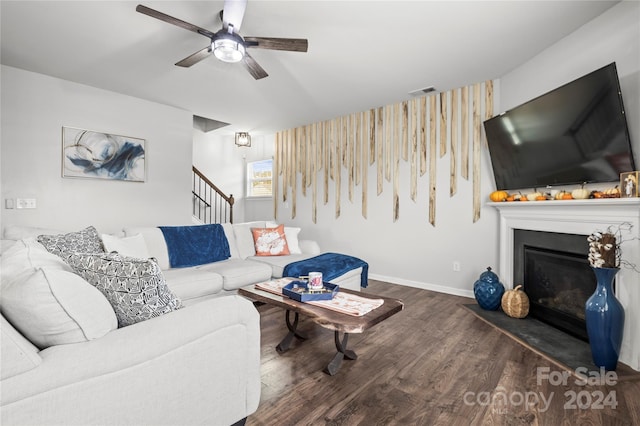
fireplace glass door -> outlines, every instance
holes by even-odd
[[[524,245],[524,274],[525,290],[530,300],[530,309],[531,315],[571,334],[584,340],[588,340],[585,319],[585,303],[594,291],[596,286],[595,277],[584,254],[574,254],[550,249],[528,246]]]

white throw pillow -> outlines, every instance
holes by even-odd
[[[117,328],[117,320],[114,312],[106,298],[95,288],[76,274],[63,270],[40,268],[32,268],[26,273],[21,275],[21,279],[15,279],[3,286],[0,304],[4,315],[24,336],[41,349],[56,345],[83,342],[99,338]]]
[[[139,234],[143,236],[148,251],[149,257],[153,257],[157,260],[158,264],[162,270],[166,270],[170,269],[170,265],[167,245],[162,232],[159,227],[135,227],[131,228],[125,228],[124,231],[127,238]]]
[[[3,286],[15,279],[20,279],[21,275],[31,273],[33,269],[40,267],[59,270],[65,270],[69,272],[73,272],[72,268],[60,257],[47,251],[44,246],[36,241],[35,238],[29,238],[18,241],[4,252],[1,258],[0,275],[0,282]]]
[[[256,254],[253,235],[251,228],[265,228],[265,221],[256,221],[254,222],[249,222],[232,225],[240,258],[245,259]]]
[[[136,258],[147,259],[151,256],[150,255],[146,245],[145,240],[141,233],[128,237],[121,238],[106,234],[102,234],[101,238],[105,247],[106,252],[117,252],[122,255]]]
[[[287,227],[285,226],[284,230],[290,254],[302,254],[301,247],[300,249],[298,235],[302,228],[294,227]],[[266,227],[276,227],[279,225],[275,222],[269,221],[266,223]]]

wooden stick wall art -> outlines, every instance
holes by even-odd
[[[428,173],[428,221],[435,227],[436,215],[437,160],[449,153],[449,193],[452,198],[457,193],[458,175],[469,181],[469,169],[472,169],[472,218],[475,223],[480,217],[480,202],[481,148],[486,143],[483,139],[482,122],[493,115],[493,81],[487,81],[434,95],[420,97],[322,122],[281,131],[275,134],[274,165],[274,218],[278,216],[277,202],[291,200],[291,217],[295,219],[297,195],[299,188],[305,198],[309,187],[312,197],[312,220],[316,224],[319,178],[322,183],[323,205],[329,204],[331,180],[334,188],[335,218],[340,217],[342,187],[346,177],[348,200],[353,203],[355,186],[360,186],[362,217],[367,218],[369,183],[369,166],[376,166],[376,195],[383,194],[385,181],[392,183],[392,221],[397,221],[400,216],[401,195],[407,194],[412,201],[418,202],[420,178]],[[409,162],[410,181],[403,185],[400,179],[400,168]],[[406,194],[401,188],[408,188]]]

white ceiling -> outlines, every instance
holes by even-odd
[[[444,90],[500,77],[614,5],[616,1],[284,1],[249,0],[240,33],[245,36],[308,38],[308,53],[254,49],[249,52],[270,75],[266,79],[254,80],[241,64],[227,64],[210,57],[190,68],[179,68],[173,64],[207,45],[205,37],[136,12],[137,1],[6,1],[1,1],[1,64],[36,72],[185,109],[196,115],[231,123],[218,132],[250,131],[254,134],[264,134],[408,99],[410,91],[429,86]],[[217,16],[223,5],[222,1],[141,1],[144,5],[215,32],[222,26]]]

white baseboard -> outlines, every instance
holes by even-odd
[[[444,286],[428,283],[421,282],[386,276],[370,273],[368,278],[375,280],[387,282],[400,285],[428,290],[432,291],[475,299],[474,294],[472,290],[466,290]]]

